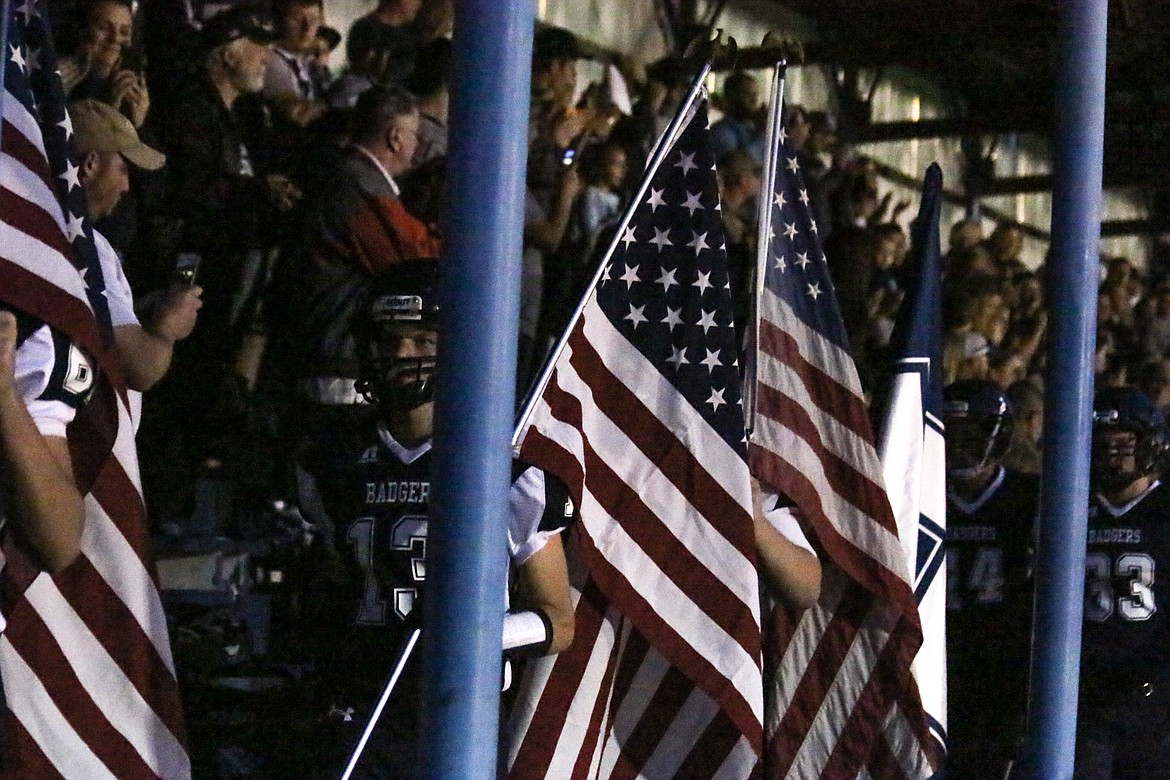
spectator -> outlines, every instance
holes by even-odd
[[[983,284],[988,280],[998,280],[998,270],[991,255],[982,245],[973,247],[956,249],[948,253],[945,259],[945,280],[948,285],[964,286],[974,283]]]
[[[1011,308],[1010,322],[1005,342],[1007,350],[1019,356],[1026,366],[1031,366],[1035,361],[1046,334],[1048,318],[1043,303],[1043,288],[1037,275],[1031,271],[1014,276],[1012,284],[1015,301]]]
[[[734,150],[718,161],[717,170],[720,187],[720,212],[725,232],[735,323],[738,334],[743,335],[749,315],[753,293],[750,288],[757,244],[757,230],[756,209],[761,183],[761,169],[749,153],[743,150]]]
[[[413,71],[419,50],[425,41],[417,19],[423,0],[379,0],[377,7],[370,13],[356,20],[350,28],[346,43],[347,59],[352,67],[358,67],[372,78],[375,84],[402,84]]]
[[[332,27],[323,24],[318,29],[309,63],[310,77],[317,95],[322,97],[327,95],[335,79],[331,64],[332,55],[340,45],[342,37],[339,31]]]
[[[1026,378],[1027,372],[1027,364],[1017,355],[1002,349],[996,349],[989,353],[988,379],[1002,389],[1006,390],[1014,384]]]
[[[529,191],[546,214],[552,210],[564,161],[572,161],[572,155],[579,151],[573,144],[586,129],[586,115],[573,107],[572,102],[577,86],[577,62],[583,55],[575,35],[559,27],[541,27],[535,32],[532,66],[528,163],[526,177]]]
[[[63,58],[59,63],[67,100],[93,98],[107,103],[123,113],[148,141],[150,137],[145,125],[151,106],[151,97],[143,71],[144,65],[141,49],[134,45],[133,34],[135,25],[130,0],[99,0],[82,6],[86,12],[81,22],[82,39],[73,57]],[[146,233],[151,227],[147,218],[161,193],[161,181],[158,175],[136,168],[131,171],[132,193],[120,200],[116,208],[96,222],[103,234],[124,258],[142,253]]]
[[[724,117],[711,126],[711,142],[715,158],[720,159],[735,149],[746,151],[758,165],[764,165],[764,141],[758,80],[746,71],[736,70],[727,76],[723,89]]]
[[[980,333],[972,331],[951,333],[944,338],[943,353],[943,385],[970,379],[987,379],[989,368],[989,355],[990,349],[986,337]]]
[[[563,301],[547,302],[543,292],[550,286],[559,284],[560,280],[546,279],[546,268],[555,268],[554,262],[561,248],[575,204],[583,189],[583,184],[577,164],[565,166],[560,172],[551,209],[546,211],[530,187],[526,194],[524,232],[524,253],[522,261],[520,328],[518,367],[519,397],[523,397],[530,371],[534,369],[533,360],[543,357],[544,339],[560,337],[556,324],[565,322],[568,313],[562,310]]]
[[[550,339],[558,339],[567,326],[568,319],[583,296],[596,268],[599,252],[603,251],[609,243],[601,244],[599,237],[613,235],[606,228],[613,228],[620,215],[623,202],[621,191],[627,172],[626,155],[621,146],[610,142],[585,148],[580,161],[581,181],[572,184],[566,194],[566,201],[581,185],[585,186],[569,204],[570,217],[560,246],[546,255],[542,304],[544,321],[539,329]],[[530,223],[528,227],[530,240],[542,240],[534,234],[542,228]],[[546,246],[551,245],[551,236],[545,236]]]
[[[323,114],[326,108],[313,75],[313,64],[319,53],[318,33],[324,21],[324,9],[322,0],[281,0],[274,4],[276,28],[280,36],[267,62],[262,95],[280,119],[296,128],[302,128]],[[300,137],[290,129],[288,134],[294,140]]]
[[[1100,287],[1101,292],[1109,297],[1115,322],[1124,328],[1132,330],[1136,323],[1136,305],[1141,298],[1142,290],[1142,281],[1140,275],[1127,258],[1115,257],[1105,261],[1105,275]]]
[[[201,291],[199,287],[175,288],[154,296],[147,308],[147,325],[143,326],[135,313],[132,293],[122,269],[120,259],[103,235],[95,228],[93,236],[101,266],[115,335],[116,356],[130,389],[144,391],[154,385],[169,369],[175,343],[187,337],[195,326]],[[166,157],[140,141],[131,122],[108,105],[95,100],[84,100],[70,104],[69,111],[78,151],[82,154],[79,176],[91,219],[99,219],[113,210],[122,196],[129,189],[128,164],[152,171],[162,167]]]
[[[868,337],[871,325],[867,308],[870,294],[877,243],[875,235],[867,229],[846,226],[834,231],[825,242],[824,248],[837,296],[838,304],[854,358],[863,382],[872,382],[874,378],[871,369],[869,350],[870,341]]]
[[[1141,351],[1144,357],[1170,357],[1170,284],[1163,282],[1150,295],[1143,299],[1139,319]]]
[[[1028,474],[1040,474],[1042,462],[1043,406],[1043,391],[1034,381],[1026,379],[1013,383],[1006,391],[1014,411],[1014,421],[1011,444],[1003,461],[1005,468]]]
[[[1149,359],[1139,367],[1135,375],[1135,386],[1153,402],[1164,414],[1170,411],[1170,359],[1162,357]]]
[[[835,161],[839,159],[836,153],[839,145],[836,133],[836,121],[823,110],[809,113],[793,112],[790,131],[800,143],[795,148],[801,174],[822,241],[830,234],[833,226],[832,201],[833,192],[842,180],[843,172],[838,167],[831,168],[826,160]]]
[[[1010,279],[1016,274],[1028,270],[1020,258],[1024,243],[1024,230],[1018,223],[1008,221],[998,223],[985,244],[992,257],[1000,277],[1004,279]]]
[[[742,246],[746,252],[754,252],[756,244],[756,205],[761,184],[761,167],[746,150],[734,150],[719,160],[717,166],[720,188],[721,215],[729,247],[733,245]]]
[[[269,168],[265,135],[246,119],[245,102],[263,89],[267,62],[277,36],[262,13],[249,6],[239,6],[213,16],[201,28],[202,70],[175,100],[174,109],[156,117],[158,134],[168,155],[166,213],[179,224],[173,250],[198,257],[204,307],[192,336],[179,347],[171,374],[147,400],[143,425],[151,424],[154,432],[143,440],[149,448],[172,442],[158,457],[144,455],[144,460],[167,465],[166,492],[182,502],[190,493],[198,469],[220,470],[245,426],[242,419],[254,377],[255,356],[263,339],[258,308],[267,282],[271,251],[283,230],[282,215],[292,209],[302,194],[287,176]],[[160,502],[161,483],[147,489],[156,517],[169,518],[183,510],[172,501]]]
[[[126,114],[136,128],[141,128],[146,120],[150,106],[150,96],[142,69],[143,65],[141,55],[131,48],[134,23],[131,3],[127,0],[98,0],[89,6],[78,51],[75,56],[61,58],[60,63],[63,84],[67,97],[71,99],[96,98],[108,103]]]
[[[424,46],[420,53],[419,62],[407,85],[418,101],[420,120],[418,144],[412,164],[412,168],[438,158],[445,158],[447,153],[448,130],[447,125],[450,94],[449,89],[449,77],[451,53],[451,39],[437,38]]]
[[[979,290],[975,296],[972,320],[972,328],[984,335],[991,346],[998,349],[1002,345],[1007,333],[1010,322],[1010,311],[1007,306],[1004,296],[999,285],[992,286],[988,285],[985,289]]]
[[[245,286],[248,280],[260,276],[256,268],[280,231],[279,213],[290,211],[302,194],[286,175],[265,171],[266,139],[251,132],[238,110],[243,97],[261,92],[275,34],[260,13],[243,6],[216,14],[202,29],[206,68],[158,130],[169,154],[170,210],[184,222],[179,250],[202,254],[200,273],[205,289],[207,310],[196,334],[202,343],[215,350],[225,362],[243,315],[258,292]]]
[[[900,279],[902,266],[907,249],[907,237],[896,223],[887,223],[872,229],[876,242],[873,272],[867,304],[867,317],[871,323],[869,336],[874,348],[881,349],[888,347],[899,309],[906,294]]]
[[[1127,296],[1118,295],[1116,289],[1108,290],[1103,285],[1098,294],[1097,318],[1098,340],[1099,346],[1107,346],[1111,359],[1121,363],[1129,362],[1139,355],[1140,349],[1137,334],[1134,327],[1135,318]]]
[[[351,430],[364,424],[368,410],[355,387],[357,364],[351,327],[355,311],[373,278],[406,259],[438,256],[439,242],[433,231],[408,213],[400,201],[396,178],[408,169],[415,150],[419,121],[415,100],[403,87],[373,87],[360,97],[352,118],[352,142],[345,150],[340,173],[330,186],[312,195],[302,229],[285,249],[278,266],[273,312],[296,385],[299,429],[292,436],[306,442],[332,428]]]
[[[834,229],[845,227],[865,228],[880,221],[879,214],[882,204],[880,197],[876,174],[862,168],[845,177],[835,194],[832,215],[835,221]]]
[[[570,242],[574,247],[575,261],[578,266],[592,255],[598,235],[603,227],[612,222],[620,215],[622,203],[622,188],[628,172],[628,165],[625,151],[619,144],[608,142],[585,149],[581,164],[581,168],[586,186],[578,202],[575,217],[570,227]]]
[[[977,218],[966,218],[955,222],[952,226],[949,237],[948,253],[973,248],[982,244],[984,240],[982,221]]]
[[[641,172],[645,170],[649,155],[654,145],[671,121],[688,88],[690,75],[680,59],[670,55],[649,65],[646,70],[647,82],[641,96],[635,103],[631,115],[619,118],[609,137],[621,144],[626,151],[628,168],[627,181],[624,188],[628,192],[637,185]]]

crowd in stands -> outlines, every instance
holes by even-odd
[[[404,260],[439,257],[449,94],[450,8],[417,0],[382,0],[345,35],[345,68],[332,69],[342,35],[328,25],[323,0],[274,0],[270,14],[244,5],[201,19],[190,2],[152,0],[136,18],[130,0],[95,0],[57,9],[62,74],[70,101],[101,101],[121,113],[143,140],[167,154],[164,168],[130,167],[116,207],[95,224],[119,255],[136,300],[150,306],[176,284],[176,265],[196,266],[201,302],[195,327],[171,328],[167,336],[177,344],[168,374],[145,394],[139,441],[150,520],[159,536],[178,537],[188,530],[202,480],[228,484],[234,513],[251,512],[274,499],[297,500],[297,453],[325,447],[323,435],[358,429],[370,415],[360,392],[350,324],[362,292],[385,269]],[[586,55],[573,33],[542,26],[534,37],[521,292],[518,393],[521,397],[583,293],[637,182],[650,150],[670,120],[693,75],[674,57],[625,70],[634,98],[631,114],[622,114],[601,83],[580,89],[576,63]],[[783,121],[807,187],[863,383],[872,388],[885,364],[891,334],[908,287],[908,204],[883,191],[876,165],[841,142],[833,115],[789,105]],[[1021,262],[1024,228],[1002,221],[986,237],[980,219],[954,224],[945,254],[943,382],[990,378],[1011,396],[1018,420],[1007,462],[1016,470],[1039,472],[1046,327],[1043,272]],[[1098,386],[1134,384],[1170,412],[1170,279],[1149,278],[1125,258],[1104,259],[1098,306]],[[756,240],[755,216],[764,152],[764,75],[738,69],[727,75],[712,104],[723,216],[743,317]],[[139,312],[148,332],[157,319]]]
[[[97,99],[112,105],[169,158],[162,172],[131,169],[129,193],[97,226],[116,248],[138,296],[166,286],[178,256],[198,255],[203,306],[195,332],[180,346],[170,375],[148,396],[142,424],[148,499],[157,524],[189,512],[194,481],[207,470],[228,469],[264,491],[275,490],[287,473],[247,455],[262,438],[273,452],[282,451],[280,421],[356,414],[352,356],[346,356],[346,300],[390,262],[439,254],[447,118],[450,15],[414,0],[385,0],[354,24],[346,39],[347,66],[339,74],[330,70],[329,55],[341,42],[318,0],[278,0],[270,16],[244,6],[205,21],[156,1],[137,20],[123,0],[99,0],[73,9],[64,20],[62,74],[70,99]],[[519,385],[522,392],[572,311],[640,174],[650,148],[670,119],[692,75],[671,57],[626,75],[638,89],[631,114],[621,115],[600,83],[579,89],[576,63],[586,55],[572,33],[545,27],[535,35],[523,263]],[[910,205],[882,192],[875,165],[839,141],[833,115],[789,104],[783,117],[837,283],[838,298],[863,379],[870,386],[879,372],[907,283],[905,213]],[[1041,271],[1020,261],[1024,232],[1006,221],[984,237],[981,220],[954,224],[945,258],[944,381],[989,377],[1004,387],[1041,380],[1046,318]],[[1103,384],[1133,383],[1170,405],[1170,280],[1148,280],[1124,257],[1103,261],[1096,368]],[[733,71],[714,98],[718,119],[713,125],[729,251],[741,281],[755,251],[755,212],[764,144],[763,78],[749,71]]]

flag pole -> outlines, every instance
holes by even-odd
[[[763,166],[760,196],[757,200],[757,250],[756,263],[753,269],[751,306],[748,321],[751,325],[746,335],[744,362],[743,392],[745,415],[745,431],[749,439],[754,429],[756,410],[756,387],[757,349],[759,341],[759,308],[764,278],[766,274],[767,250],[771,229],[772,211],[768,199],[774,190],[776,173],[776,164],[782,137],[782,114],[786,72],[788,60],[786,55],[781,55],[775,64],[766,127],[766,153]]]
[[[1097,299],[1107,63],[1108,1],[1094,1],[1059,4],[1055,96],[1056,135],[1053,160],[1054,183],[1051,220],[1052,258],[1046,265],[1050,314],[1046,353],[1041,509],[1035,563],[1035,598],[1027,731],[1029,777],[1048,780],[1073,776],[1078,712],[1086,548],[1094,376],[1093,365]]]
[[[636,193],[630,201],[588,286],[561,336],[546,361],[539,377],[530,389],[518,418],[512,439],[512,447],[517,448],[522,433],[549,381],[557,361],[567,345],[568,339],[600,280],[635,212],[646,193],[655,174],[684,126],[689,112],[704,87],[704,81],[711,70],[717,46],[715,46],[694,79],[689,91],[669,125],[659,138],[646,167],[642,180]]]

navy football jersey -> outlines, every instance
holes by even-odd
[[[948,492],[946,543],[947,577],[947,647],[949,688],[963,687],[968,681],[977,687],[986,684],[986,672],[1004,676],[1027,670],[1028,642],[1032,588],[1029,571],[1033,531],[1038,513],[1039,486],[1037,476],[1001,469],[983,494],[970,504]]]
[[[1097,496],[1089,508],[1081,669],[1083,682],[1116,690],[1155,678],[1165,678],[1170,657],[1170,629],[1170,487],[1156,482],[1153,487],[1134,502],[1122,507],[1113,507]]]
[[[368,703],[376,698],[411,626],[407,623],[425,590],[429,495],[432,489],[430,443],[408,450],[381,429],[378,441],[355,454],[342,455],[336,464],[315,464],[315,480],[322,504],[332,524],[332,540],[340,565],[329,581],[313,588],[321,625],[333,643],[324,666],[327,695],[348,703]],[[508,539],[500,539],[500,550],[515,568],[542,547],[546,539],[564,528],[572,510],[561,482],[546,478],[540,470],[518,463],[514,466]],[[415,658],[399,684],[394,700],[400,704],[417,696],[419,666]],[[500,610],[506,607],[506,594],[500,593]]]

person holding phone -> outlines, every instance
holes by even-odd
[[[124,113],[137,130],[143,126],[150,108],[150,97],[143,71],[141,52],[132,48],[133,13],[130,0],[98,0],[89,6],[82,28],[81,41],[74,57],[61,58],[60,66],[65,93],[70,100],[95,98],[108,103]]]
[[[103,235],[95,229],[93,234],[102,269],[115,337],[116,352],[128,385],[132,390],[145,391],[159,381],[170,367],[174,343],[187,337],[194,328],[201,303],[201,289],[194,284],[193,268],[176,283],[143,299],[138,308],[146,313],[144,325],[135,312],[134,300],[117,254]],[[77,175],[87,201],[89,217],[96,220],[110,213],[129,189],[129,165],[147,170],[158,170],[165,162],[165,156],[140,140],[130,120],[104,102],[88,99],[69,104],[69,112],[81,161]]]

